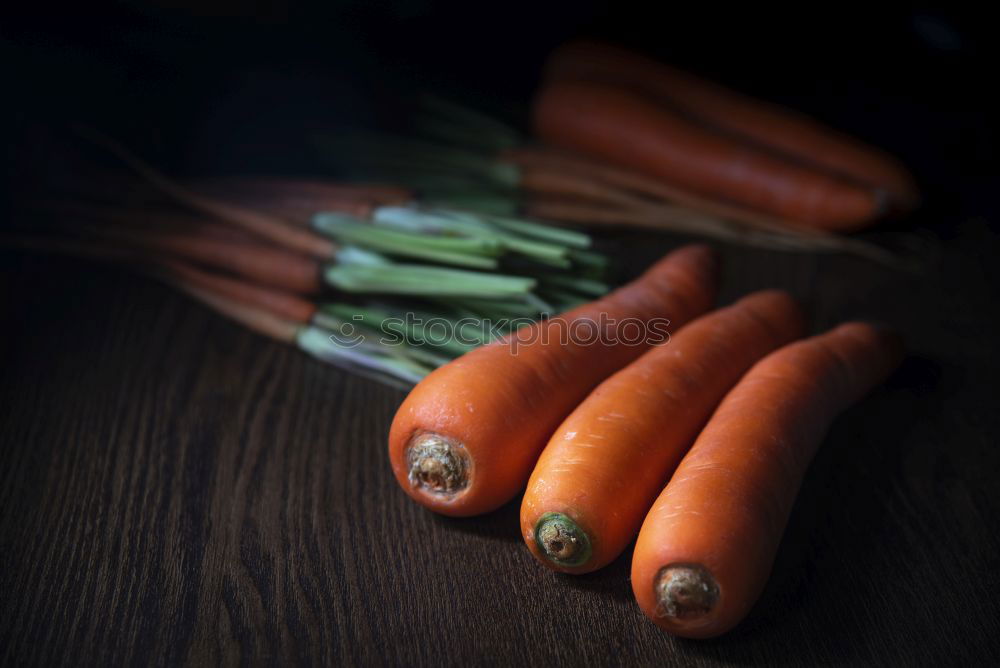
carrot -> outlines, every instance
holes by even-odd
[[[321,264],[309,257],[289,251],[231,237],[232,230],[224,225],[200,224],[195,231],[165,232],[103,227],[92,230],[95,234],[131,246],[158,253],[164,253],[202,264],[226,270],[261,284],[299,294],[313,294],[321,291]]]
[[[192,185],[192,189],[215,193],[223,199],[241,199],[244,195],[261,194],[275,198],[287,196],[311,200],[316,204],[315,211],[325,210],[325,206],[348,202],[366,202],[376,205],[402,205],[414,200],[414,195],[409,189],[387,184],[339,183],[288,177],[237,176],[197,180]]]
[[[428,508],[447,515],[468,516],[493,510],[511,499],[525,485],[537,457],[552,432],[597,383],[638,356],[650,345],[626,345],[611,340],[622,331],[626,319],[656,331],[666,317],[675,328],[708,309],[715,294],[716,257],[706,246],[689,246],[671,253],[635,281],[601,299],[569,311],[558,318],[522,327],[505,339],[477,349],[434,371],[409,394],[394,418],[389,437],[389,456],[398,482],[411,497]]]
[[[632,205],[638,200],[637,196],[614,186],[608,185],[585,174],[564,169],[545,166],[521,166],[520,171],[519,187],[528,192],[551,196],[572,197],[613,206],[620,205]]]
[[[175,280],[182,280],[191,285],[208,290],[220,296],[263,310],[290,321],[301,323],[310,322],[316,312],[315,304],[295,294],[262,286],[201,269],[196,266],[166,258],[156,261]]]
[[[246,193],[238,196],[242,205],[278,218],[298,226],[308,226],[316,214],[322,212],[337,212],[361,219],[369,219],[376,207],[368,202],[357,200],[321,200],[308,196],[282,195],[278,196],[267,193]],[[209,190],[205,188],[198,188],[200,193],[217,195],[221,190]]]
[[[279,218],[258,212],[195,192],[173,181],[114,141],[102,134],[88,128],[78,127],[78,133],[111,152],[154,187],[179,203],[193,209],[246,229],[263,238],[277,243],[287,248],[321,259],[331,259],[338,248],[335,243],[310,232],[292,227]]]
[[[754,293],[730,306],[703,316],[682,328],[666,345],[655,347],[600,384],[559,426],[541,455],[529,481],[521,508],[521,534],[534,556],[543,564],[561,572],[580,573],[593,571],[613,561],[635,536],[649,507],[719,401],[749,367],[766,354],[801,335],[804,320],[792,298],[779,290]]]
[[[203,180],[192,183],[190,188],[200,194],[223,200],[240,201],[243,205],[282,219],[299,224],[308,224],[316,213],[323,212],[336,212],[343,213],[362,219],[368,219],[379,205],[405,205],[413,200],[412,193],[405,189],[389,185],[337,184],[297,179],[254,177],[229,177]]]
[[[301,325],[268,311],[227,296],[221,295],[210,289],[186,280],[173,281],[169,275],[166,280],[180,291],[201,302],[217,312],[258,333],[283,343],[295,344]]]
[[[795,164],[743,143],[702,128],[668,109],[661,108],[626,90],[599,84],[577,83],[550,83],[542,90],[534,105],[534,123],[537,134],[545,141],[558,147],[576,149],[624,167],[632,168],[712,197],[716,197],[781,217],[826,229],[849,230],[864,226],[881,213],[882,198],[878,192],[832,175]]]
[[[819,236],[826,238],[831,235],[815,228],[808,227],[705,197],[645,175],[589,159],[585,157],[544,147],[520,147],[503,152],[501,160],[515,164],[523,169],[543,169],[573,174],[580,177],[589,176],[592,180],[622,189],[653,201],[663,200],[711,215],[764,230],[813,237]]]
[[[257,299],[248,297],[253,293],[246,290],[233,289],[235,281],[231,281],[228,286],[213,279],[219,278],[185,263],[152,256],[147,251],[96,244],[92,241],[46,236],[0,237],[0,246],[63,254],[132,266],[140,272],[162,281],[226,316],[265,336],[287,343],[294,343],[300,323],[279,309],[270,308]]]
[[[679,635],[700,638],[716,636],[734,627],[748,612],[764,586],[805,470],[835,416],[878,384],[900,363],[902,350],[897,336],[863,323],[847,323],[827,333],[786,346],[758,362],[723,400],[647,515],[639,534],[632,561],[632,586],[641,610],[662,628]]]
[[[96,236],[150,252],[161,253],[227,271],[277,289],[303,294],[313,294],[321,289],[321,265],[312,259],[285,249],[266,246],[255,236],[238,227],[198,219],[173,211],[145,210],[75,201],[35,202],[33,208],[49,213],[58,214],[61,219],[93,218],[103,224],[96,226],[82,224],[75,220],[60,226],[68,230]]]
[[[670,66],[614,46],[583,42],[564,45],[552,55],[547,66],[548,76],[561,80],[585,80],[609,83],[634,89],[663,100],[696,118],[717,128],[800,160],[888,191],[896,204],[911,209],[919,198],[913,179],[904,167],[890,155],[794,111],[750,97]]]
[[[122,206],[70,200],[35,201],[29,204],[30,209],[56,215],[60,219],[70,218],[75,219],[83,218],[103,223],[113,223],[122,234],[162,232],[181,232],[236,242],[259,243],[259,238],[238,227],[218,224],[195,216],[174,210],[158,210],[149,208],[132,206]],[[71,230],[77,223],[70,223],[64,227]]]

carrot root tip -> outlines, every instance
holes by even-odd
[[[535,541],[541,552],[548,560],[557,565],[571,567],[584,565],[590,559],[592,552],[591,543],[588,535],[569,517],[561,513],[550,512],[544,514],[537,522],[535,528]]]
[[[658,605],[656,610],[657,616],[681,620],[685,620],[704,616],[714,608],[719,596],[719,589],[715,579],[707,569],[697,564],[671,564],[661,569],[654,582],[654,589]]]
[[[411,488],[437,496],[452,496],[468,487],[470,466],[469,456],[464,446],[453,440],[434,433],[420,433],[412,439],[407,450],[408,477]]]

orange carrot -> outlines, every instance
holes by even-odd
[[[149,183],[179,203],[193,209],[241,227],[261,237],[277,243],[287,248],[321,259],[331,259],[336,251],[336,243],[307,231],[289,226],[285,221],[275,217],[197,193],[173,181],[114,141],[102,134],[87,128],[79,127],[78,132],[115,155]]]
[[[308,196],[282,195],[278,196],[268,193],[245,193],[238,196],[242,205],[299,226],[307,226],[318,212],[336,212],[346,214],[359,219],[369,219],[376,206],[371,203],[359,200],[321,200]],[[198,192],[217,196],[218,191],[199,188]]]
[[[199,301],[221,314],[241,324],[258,333],[283,343],[294,343],[301,324],[286,319],[269,311],[217,293],[209,288],[184,280],[175,280],[168,274],[166,280],[179,290]]]
[[[537,98],[534,109],[534,129],[543,140],[558,147],[575,149],[624,167],[632,168],[707,196],[719,198],[763,212],[825,229],[846,231],[865,226],[882,212],[882,197],[875,190],[826,173],[796,164],[739,141],[704,129],[668,109],[659,107],[623,89],[599,84],[557,82],[546,85]]]
[[[747,296],[733,305],[707,314],[682,328],[667,344],[654,348],[600,384],[560,425],[543,451],[532,474],[521,506],[521,529],[524,540],[536,558],[545,565],[561,572],[582,573],[595,570],[613,561],[636,535],[647,511],[713,409],[744,372],[764,355],[801,335],[804,320],[793,300],[784,292],[764,291]]]
[[[239,199],[248,194],[261,194],[276,198],[288,196],[312,200],[317,205],[315,211],[327,210],[324,206],[347,202],[366,202],[376,205],[404,205],[415,197],[409,189],[387,184],[339,183],[288,177],[236,176],[200,180],[192,184],[193,189],[206,192],[211,192],[224,199]]]
[[[529,193],[538,193],[548,196],[563,196],[598,202],[607,205],[634,205],[639,198],[635,195],[592,178],[588,175],[564,169],[545,166],[521,166],[518,186]]]
[[[546,147],[520,147],[504,151],[500,160],[517,165],[523,170],[537,168],[572,174],[622,189],[653,201],[663,200],[727,220],[745,224],[755,228],[771,231],[808,236],[830,236],[823,231],[702,196],[695,193],[630,170],[620,168],[579,155]]]
[[[60,220],[68,218],[75,219],[81,218],[121,226],[118,230],[124,234],[151,232],[177,232],[201,235],[218,239],[251,243],[259,243],[259,238],[238,227],[219,224],[198,216],[174,210],[158,210],[146,207],[124,206],[69,200],[36,201],[29,204],[29,208],[51,214],[56,214]],[[70,223],[64,226],[69,232],[76,223]]]
[[[786,346],[758,362],[723,400],[647,515],[640,531],[632,562],[632,586],[641,610],[662,628],[679,635],[701,638],[716,636],[734,627],[748,612],[764,587],[805,470],[835,416],[878,384],[899,364],[902,352],[897,336],[863,323],[847,323],[827,333]]]
[[[217,295],[263,310],[285,319],[299,323],[309,323],[316,311],[315,304],[295,294],[246,282],[220,274],[204,270],[186,263],[164,258],[157,261],[174,281],[183,281],[189,284],[212,292]]]
[[[198,193],[222,200],[239,201],[245,206],[294,223],[308,224],[316,213],[333,211],[364,219],[369,218],[376,207],[383,205],[402,205],[412,201],[413,196],[408,190],[394,186],[341,184],[332,184],[307,180],[257,177],[231,177],[197,181],[190,187]]]
[[[563,80],[586,80],[628,87],[660,99],[702,121],[732,134],[752,141],[800,160],[888,191],[901,208],[910,208],[917,203],[918,194],[912,178],[905,168],[889,155],[794,111],[747,96],[696,76],[621,48],[588,42],[577,42],[563,46],[552,55],[547,66],[548,76]]]
[[[321,291],[321,264],[309,257],[286,250],[269,247],[260,243],[231,238],[232,230],[224,225],[200,224],[196,231],[162,232],[107,226],[87,229],[94,234],[131,246],[158,253],[165,253],[205,265],[222,269],[250,279],[260,284],[300,294],[313,294]]]
[[[525,199],[522,206],[526,215],[535,218],[597,226],[618,227],[623,225],[658,230],[702,234],[715,231],[724,232],[725,223],[714,217],[696,210],[670,204],[648,205],[589,201],[564,196],[534,195]]]
[[[708,309],[716,291],[716,263],[714,255],[706,246],[689,246],[671,253],[635,281],[601,299],[568,312],[557,318],[522,327],[505,339],[477,349],[434,371],[413,389],[396,414],[389,437],[389,456],[398,482],[414,500],[442,514],[464,516],[487,512],[510,500],[524,486],[537,457],[552,432],[597,383],[640,355],[650,345],[627,345],[612,339],[622,334],[626,319],[658,335],[667,318],[675,328]]]
[[[142,273],[162,281],[259,333],[284,342],[294,342],[297,328],[311,318],[315,309],[313,305],[292,295],[262,288],[199,269],[187,263],[156,256],[145,249],[124,248],[78,239],[43,235],[0,236],[0,246],[62,254],[127,265]]]

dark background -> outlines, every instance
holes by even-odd
[[[252,12],[240,3],[121,3],[80,11],[37,5],[0,20],[5,182],[17,193],[59,168],[42,129],[79,120],[102,128],[172,173],[322,173],[304,138],[309,129],[342,122],[391,124],[413,90],[432,88],[524,124],[540,62],[555,44],[582,33],[621,41],[751,93],[794,106],[896,153],[913,168],[926,198],[924,208],[889,231],[921,238],[933,251],[919,273],[901,273],[844,257],[785,254],[721,246],[726,262],[722,302],[761,287],[786,287],[805,302],[816,331],[849,317],[877,317],[903,330],[912,354],[890,383],[837,422],[809,475],[765,596],[745,624],[721,640],[699,643],[670,639],[642,618],[630,597],[627,554],[602,572],[577,579],[553,575],[536,566],[518,540],[516,502],[485,518],[457,522],[432,516],[406,501],[391,479],[384,454],[385,432],[402,394],[340,373],[250,334],[154,284],[82,262],[2,252],[3,356],[0,420],[0,661],[13,664],[91,664],[319,662],[330,664],[686,664],[980,664],[997,655],[998,475],[996,390],[998,177],[993,24],[985,15],[953,3],[910,7],[801,4],[800,9],[585,2],[270,3]],[[606,236],[603,246],[635,269],[683,239],[620,233]]]

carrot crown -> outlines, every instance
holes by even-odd
[[[541,516],[535,526],[535,541],[543,555],[555,564],[566,567],[576,567],[585,564],[590,558],[592,554],[591,542],[586,532],[581,529],[577,523],[565,514],[554,512],[548,512]]]

